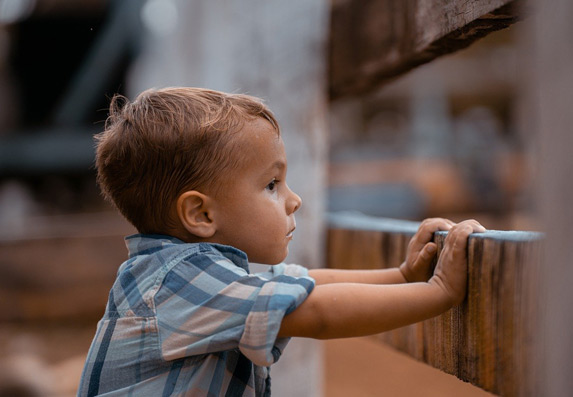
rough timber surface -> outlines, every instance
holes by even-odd
[[[6,322],[46,322],[69,321],[77,323],[93,323],[103,315],[109,291],[113,283],[119,266],[128,257],[123,237],[136,231],[116,213],[95,213],[76,216],[49,217],[34,219],[22,234],[0,232],[0,324]]]
[[[375,336],[378,340],[387,343],[417,359],[493,393],[505,396],[521,396],[532,395],[533,368],[531,354],[536,309],[539,256],[543,235],[539,233],[514,231],[490,231],[470,236],[468,250],[468,295],[463,303],[440,316],[426,321]],[[330,216],[327,251],[329,267],[347,269],[396,267],[403,261],[408,241],[417,229],[417,223],[378,219],[352,214]],[[438,245],[438,256],[448,232],[436,232],[434,238]]]
[[[522,0],[372,0],[334,0],[331,14],[329,90],[332,98],[366,93],[419,65],[426,63],[440,56],[465,48],[478,39],[490,33],[507,27],[519,20],[524,12]]]

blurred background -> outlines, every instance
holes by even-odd
[[[537,229],[530,182],[534,166],[530,154],[534,139],[523,125],[522,80],[520,34],[523,22],[492,33],[464,49],[441,57],[381,84],[347,94],[335,88],[333,36],[346,34],[336,13],[353,2],[324,0],[280,2],[243,1],[111,0],[0,0],[0,358],[0,395],[74,395],[83,361],[119,264],[127,256],[122,237],[135,231],[99,195],[93,167],[93,134],[102,130],[110,97],[117,92],[132,98],[145,88],[175,85],[194,85],[261,96],[278,116],[287,148],[290,184],[305,200],[290,260],[314,267],[323,266],[325,213],[354,210],[368,215],[414,220],[438,215],[458,220],[474,216],[490,229]],[[324,391],[324,347],[309,341],[293,342],[292,352],[273,369],[277,395],[321,395]],[[294,375],[301,381],[288,384]]]

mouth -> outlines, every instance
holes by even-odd
[[[286,236],[288,239],[292,239],[294,230],[297,228],[295,227],[293,227]]]

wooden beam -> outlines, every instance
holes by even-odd
[[[377,339],[391,345],[415,358],[493,393],[505,396],[532,395],[533,363],[531,359],[535,325],[540,247],[542,235],[538,233],[488,231],[487,233],[470,236],[468,252],[468,297],[461,305],[433,319],[378,335]],[[331,268],[385,268],[398,266],[404,259],[408,241],[417,229],[417,223],[383,220],[360,216],[338,216],[331,217],[328,238],[328,263]],[[437,232],[434,237],[440,253],[447,232]]]
[[[426,63],[438,57],[466,47],[476,40],[494,31],[505,28],[517,21],[522,13],[522,0],[480,0],[474,1],[452,0],[348,0],[334,2],[331,14],[329,88],[331,97],[336,98],[344,96],[364,94],[419,65]]]
[[[134,233],[135,229],[114,212],[71,216],[36,218],[25,227],[26,234],[16,235],[13,230],[10,236],[6,231],[0,233],[0,322],[43,322],[64,321],[94,323],[103,315],[109,291],[115,279],[119,265],[128,258],[123,236]]]

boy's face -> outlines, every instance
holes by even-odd
[[[301,205],[301,198],[290,190],[286,182],[287,162],[283,141],[267,120],[258,119],[245,125],[237,138],[240,161],[240,166],[224,177],[218,193],[213,199],[217,215],[214,242],[230,245],[242,250],[248,255],[250,261],[267,264],[277,264],[284,260],[288,253],[288,244],[292,240],[295,227],[295,218],[294,213]]]

